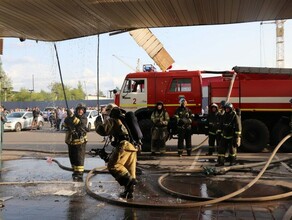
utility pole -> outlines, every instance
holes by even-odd
[[[285,20],[276,20],[276,55],[276,59],[277,67],[279,68],[283,68],[285,67],[284,58],[284,24]]]
[[[32,101],[32,93],[34,90],[34,73],[32,76],[32,89],[27,90],[30,92],[30,101]]]
[[[275,20],[277,21],[267,22],[262,22],[259,24],[276,24],[276,67],[279,68],[283,68],[285,67],[284,52],[284,24],[286,20]]]

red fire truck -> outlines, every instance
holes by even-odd
[[[143,150],[149,150],[149,145],[151,138],[151,125],[150,116],[157,101],[163,101],[166,109],[172,117],[176,109],[179,105],[179,100],[182,96],[187,100],[188,106],[193,112],[193,121],[192,128],[193,134],[205,134],[204,126],[206,115],[202,114],[203,88],[204,74],[220,74],[216,81],[212,80],[207,84],[208,96],[208,104],[215,103],[219,104],[222,100],[230,102],[237,108],[241,109],[242,129],[242,149],[249,152],[261,152],[264,148],[273,146],[279,142],[284,136],[290,132],[289,122],[292,111],[290,101],[292,97],[292,69],[244,67],[235,67],[230,71],[196,71],[178,70],[165,72],[161,72],[149,71],[131,73],[126,76],[120,92],[115,94],[115,103],[126,110],[134,111],[144,136],[143,140],[144,146]],[[292,152],[292,140],[288,140],[281,149],[286,152]],[[170,123],[169,128],[171,132],[175,133],[175,123]]]

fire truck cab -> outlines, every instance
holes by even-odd
[[[143,150],[149,150],[149,146],[151,138],[151,131],[152,123],[150,119],[152,111],[158,101],[162,101],[171,118],[179,106],[179,98],[184,97],[187,101],[189,107],[194,115],[200,115],[202,111],[202,88],[201,75],[200,71],[193,71],[181,70],[165,72],[160,72],[152,71],[154,68],[146,68],[151,71],[131,73],[126,76],[120,91],[120,93],[116,93],[115,98],[115,103],[122,108],[128,111],[134,111],[144,136],[143,141]],[[194,133],[198,133],[195,130]]]

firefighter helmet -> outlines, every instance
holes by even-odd
[[[83,103],[79,103],[76,107],[75,111],[76,109],[76,113],[79,109],[83,109],[84,114],[85,113],[87,108],[86,109],[86,105]]]
[[[122,114],[122,113],[119,107],[116,107],[112,108],[112,109],[109,116],[112,118],[116,118],[116,119],[120,117]]]
[[[220,103],[221,108],[225,107],[226,101],[222,100]]]
[[[231,111],[233,108],[233,104],[228,102],[227,103],[226,102],[224,108],[227,109],[225,108],[230,108]]]
[[[186,100],[184,97],[180,98],[179,103],[180,104],[184,103],[182,102],[187,103],[187,101]]]
[[[116,104],[112,103],[111,103],[107,105],[105,110],[107,115],[110,115],[111,111],[114,107],[118,107]]]
[[[163,102],[162,101],[158,101],[156,104],[156,106],[161,105],[163,106]]]
[[[162,101],[158,101],[155,106],[155,109],[158,109],[158,106],[162,106],[163,109],[164,107],[164,105]]]
[[[218,105],[216,103],[212,103],[210,107],[213,108],[211,107],[216,107],[218,110]]]

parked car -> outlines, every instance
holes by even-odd
[[[94,123],[99,114],[97,110],[87,110],[85,114],[86,114],[88,120],[87,125],[87,129],[88,127],[89,131],[95,129]]]
[[[7,115],[7,121],[4,125],[4,131],[14,131],[18,132],[22,130],[29,129],[33,128],[32,127],[33,116],[32,112],[27,111],[23,111],[21,112],[14,112]],[[41,114],[38,118],[37,125],[37,129],[41,129],[43,127],[44,123],[43,115],[42,117]]]
[[[48,115],[48,111],[56,110],[56,107],[47,107],[42,111],[42,115],[45,121],[49,121]]]
[[[99,114],[97,110],[87,110],[85,114],[88,120],[87,123],[87,127],[89,131],[92,130],[96,129],[95,128],[94,123]],[[64,120],[62,120],[60,125],[60,129],[62,130],[64,129],[63,122],[64,124]]]

